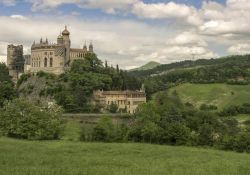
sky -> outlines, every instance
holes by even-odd
[[[150,61],[156,61],[162,63],[168,63],[191,59],[198,59],[202,58],[206,59],[237,54],[246,54],[250,53],[250,0],[144,0],[0,0],[0,61],[6,61],[7,49],[7,44],[23,44],[25,54],[30,54],[30,49],[34,40],[38,42],[42,37],[45,41],[47,37],[50,43],[55,43],[58,35],[63,29],[66,24],[70,32],[72,47],[77,48],[82,48],[85,42],[89,43],[93,42],[95,52],[102,61],[107,60],[109,64],[115,65],[119,64],[122,69],[131,69],[142,65]]]

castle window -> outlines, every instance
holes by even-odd
[[[47,52],[43,53],[46,55],[47,55]]]
[[[47,58],[45,56],[44,63],[44,67],[47,67]]]
[[[50,52],[50,55],[53,55],[53,52]]]
[[[53,58],[50,58],[50,67],[53,67]]]

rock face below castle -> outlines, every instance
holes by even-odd
[[[86,43],[82,49],[79,49],[71,48],[70,32],[68,31],[66,25],[65,28],[63,32],[57,37],[57,43],[55,44],[50,44],[47,39],[44,41],[41,39],[39,43],[34,42],[31,48],[31,55],[30,60],[26,62],[24,71],[26,73],[35,73],[41,71],[57,74],[58,75],[64,73],[67,68],[69,67],[73,60],[80,59],[84,59],[85,55],[94,53],[92,42],[89,46],[89,49],[87,49]]]

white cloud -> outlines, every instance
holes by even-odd
[[[195,8],[191,6],[189,6],[182,4],[177,4],[173,2],[165,3],[157,3],[147,4],[141,1],[142,2],[138,2],[133,5],[132,13],[140,17],[146,18],[157,19],[166,19],[170,18],[177,19],[182,19],[187,22],[191,24],[197,25],[201,23],[201,19],[199,17]]]
[[[179,34],[174,38],[169,40],[168,42],[167,40],[167,44],[178,45],[187,45],[191,46],[193,45],[202,46],[206,46],[208,45],[206,41],[200,36],[196,33],[195,32],[187,31],[188,32],[183,32]]]
[[[250,54],[250,44],[246,43],[240,43],[235,45],[234,45],[228,48],[228,51],[229,53],[234,55],[235,54],[241,54],[239,55],[246,54]]]
[[[56,8],[61,5],[66,4],[75,4],[81,8],[88,8],[101,9],[107,13],[114,14],[115,14],[117,10],[125,10],[134,3],[138,1],[139,0],[52,0],[25,0],[28,2],[32,3],[32,10],[35,11],[40,11],[38,10],[47,11]]]
[[[0,3],[1,4],[2,3],[4,5],[8,6],[12,6],[16,5],[16,0],[1,0]]]
[[[11,15],[10,17],[14,19],[24,20],[28,19],[27,18],[21,15]]]

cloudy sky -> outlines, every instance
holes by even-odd
[[[38,41],[41,37],[48,38],[50,42],[56,42],[56,38],[63,29],[66,24],[71,32],[71,37],[72,47],[82,47],[85,41],[89,42],[93,41],[95,51],[102,60],[108,60],[109,63],[114,65],[118,64],[123,68],[127,69],[142,65],[150,61],[157,61],[163,63],[168,63],[187,59],[208,58],[215,58],[221,56],[236,54],[245,54],[250,52],[250,0],[170,0],[0,0],[0,61],[6,60],[6,48],[9,43],[19,44],[23,44],[25,53],[30,53],[30,47],[34,40]]]

